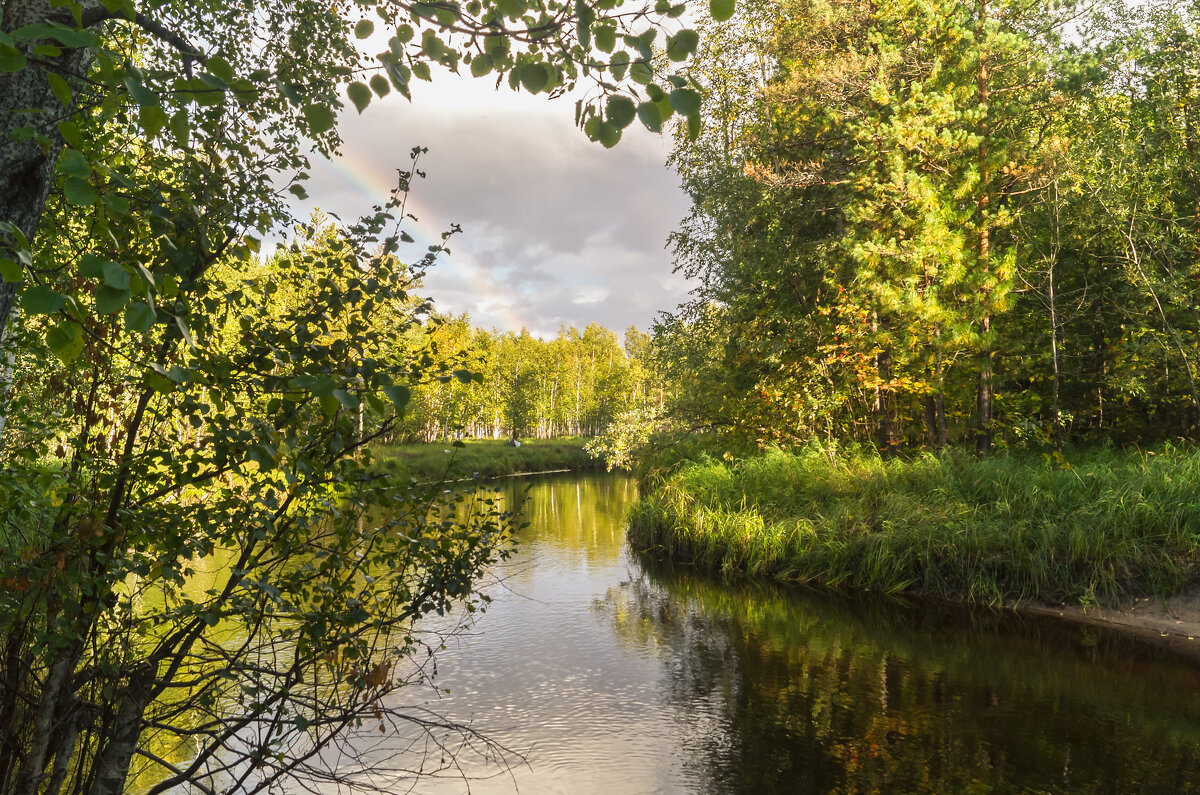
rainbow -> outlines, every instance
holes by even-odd
[[[512,302],[503,300],[509,288],[495,281],[487,270],[472,259],[468,248],[461,245],[451,245],[454,253],[441,261],[438,267],[460,281],[466,294],[470,295],[469,306],[442,307],[443,311],[467,312],[469,316],[489,315],[500,321],[502,331],[519,331],[534,325],[516,312]],[[396,185],[385,180],[385,173],[352,151],[345,151],[334,158],[326,161],[331,171],[348,186],[372,205],[382,205],[388,201]],[[404,228],[414,239],[422,252],[428,247],[441,244],[441,229],[433,230],[428,222],[408,219]],[[408,198],[407,210],[419,219],[429,216],[421,201],[418,183]]]

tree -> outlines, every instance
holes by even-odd
[[[696,34],[684,28],[664,36],[665,58],[654,58],[654,42],[685,11],[685,3],[625,10],[615,1],[580,2],[509,0],[457,4],[399,0],[360,0],[343,13],[312,0],[277,0],[263,4],[166,2],[143,10],[131,0],[19,0],[0,9],[0,169],[0,265],[0,343],[6,337],[16,295],[25,279],[36,281],[32,248],[48,197],[58,184],[70,205],[83,209],[103,203],[109,213],[128,213],[131,186],[113,177],[80,129],[80,119],[112,123],[175,154],[181,172],[196,180],[222,179],[236,198],[221,233],[264,235],[287,214],[273,180],[281,173],[293,191],[303,194],[306,137],[325,153],[338,145],[335,120],[341,90],[360,113],[373,99],[395,90],[409,97],[411,78],[431,80],[431,63],[457,71],[461,63],[476,77],[494,74],[515,89],[556,94],[589,80],[598,92],[576,104],[576,120],[591,139],[612,147],[635,118],[656,131],[674,111],[695,119],[700,97],[684,78],[665,72],[663,65],[687,59],[696,45]],[[354,43],[370,37],[378,26],[394,32],[385,51],[367,60]],[[724,16],[732,2],[719,0],[713,6]]]
[[[471,598],[476,575],[502,552],[507,519],[484,500],[417,491],[371,474],[363,445],[390,432],[431,362],[396,351],[389,336],[421,322],[428,308],[409,299],[412,283],[444,246],[405,266],[399,260],[407,183],[418,171],[404,172],[396,199],[337,234],[301,230],[302,242],[259,272],[250,266],[261,237],[288,219],[277,177],[301,194],[309,140],[323,152],[337,147],[336,112],[342,92],[361,111],[372,98],[431,77],[430,64],[507,76],[511,87],[552,94],[584,78],[597,81],[597,94],[578,106],[578,121],[591,138],[612,146],[636,116],[653,128],[669,113],[698,114],[697,92],[662,67],[687,56],[696,42],[682,29],[663,41],[668,60],[653,60],[655,37],[684,7],[621,10],[618,3],[486,3],[362,2],[345,9],[305,0],[258,3],[17,0],[0,6],[0,337],[6,355],[0,413],[4,420],[0,596],[0,791],[11,792],[122,792],[135,755],[149,764],[155,792],[183,783],[258,792],[283,777],[301,775],[314,754],[347,724],[386,712],[380,698],[406,678],[397,667],[422,647],[411,627],[422,615]],[[387,50],[371,61],[354,47],[381,23],[393,32]],[[212,587],[196,591],[200,571],[210,574]]]

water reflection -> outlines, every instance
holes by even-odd
[[[519,554],[496,572],[490,609],[441,654],[436,685],[450,692],[413,691],[402,694],[418,716],[436,713],[464,722],[513,753],[476,743],[465,747],[453,732],[425,734],[410,727],[369,727],[348,741],[361,760],[393,771],[375,781],[384,791],[428,793],[1117,792],[1191,792],[1200,778],[1200,668],[1119,636],[1039,621],[880,601],[852,600],[775,587],[734,585],[633,559],[625,548],[622,515],[636,495],[632,482],[617,476],[591,475],[512,483],[510,497],[527,490]],[[401,771],[422,768],[440,775],[420,779]],[[458,753],[443,755],[436,742],[451,743]]]
[[[664,702],[685,719],[687,760],[704,774],[703,792],[1193,792],[1200,754],[1200,671],[1119,635],[988,614],[972,616],[948,608],[846,600],[776,588],[731,586],[682,572],[650,567],[638,579],[610,590],[603,601],[618,636],[628,645],[655,649],[665,674]]]

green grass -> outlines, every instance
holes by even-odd
[[[841,452],[833,456],[815,447],[794,454],[776,452],[732,464],[707,460],[681,468],[633,508],[629,537],[636,547],[654,554],[714,569],[828,586],[888,592],[907,591],[986,604],[1017,600],[1078,604],[1111,604],[1135,595],[1170,596],[1200,575],[1200,451],[1165,449],[1153,453],[1100,450],[1069,452],[1069,468],[1038,454],[1001,454],[980,461],[962,454],[885,460],[871,454]]]
[[[589,470],[603,468],[603,462],[592,458],[583,448],[586,440],[577,438],[545,440],[524,440],[520,447],[514,447],[506,440],[466,440],[461,447],[453,447],[450,442],[403,445],[376,449],[373,453],[387,471],[407,473],[421,481],[467,478],[477,475],[486,478],[515,474],[559,470]]]

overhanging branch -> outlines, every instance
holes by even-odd
[[[191,77],[191,64],[196,63],[204,64],[208,57],[182,35],[143,13],[138,12],[131,18],[118,11],[112,11],[102,5],[86,8],[81,17],[80,27],[89,28],[110,20],[120,20],[134,23],[146,32],[177,50],[183,58],[185,71]],[[59,21],[65,24],[73,24],[74,20],[68,16]]]

